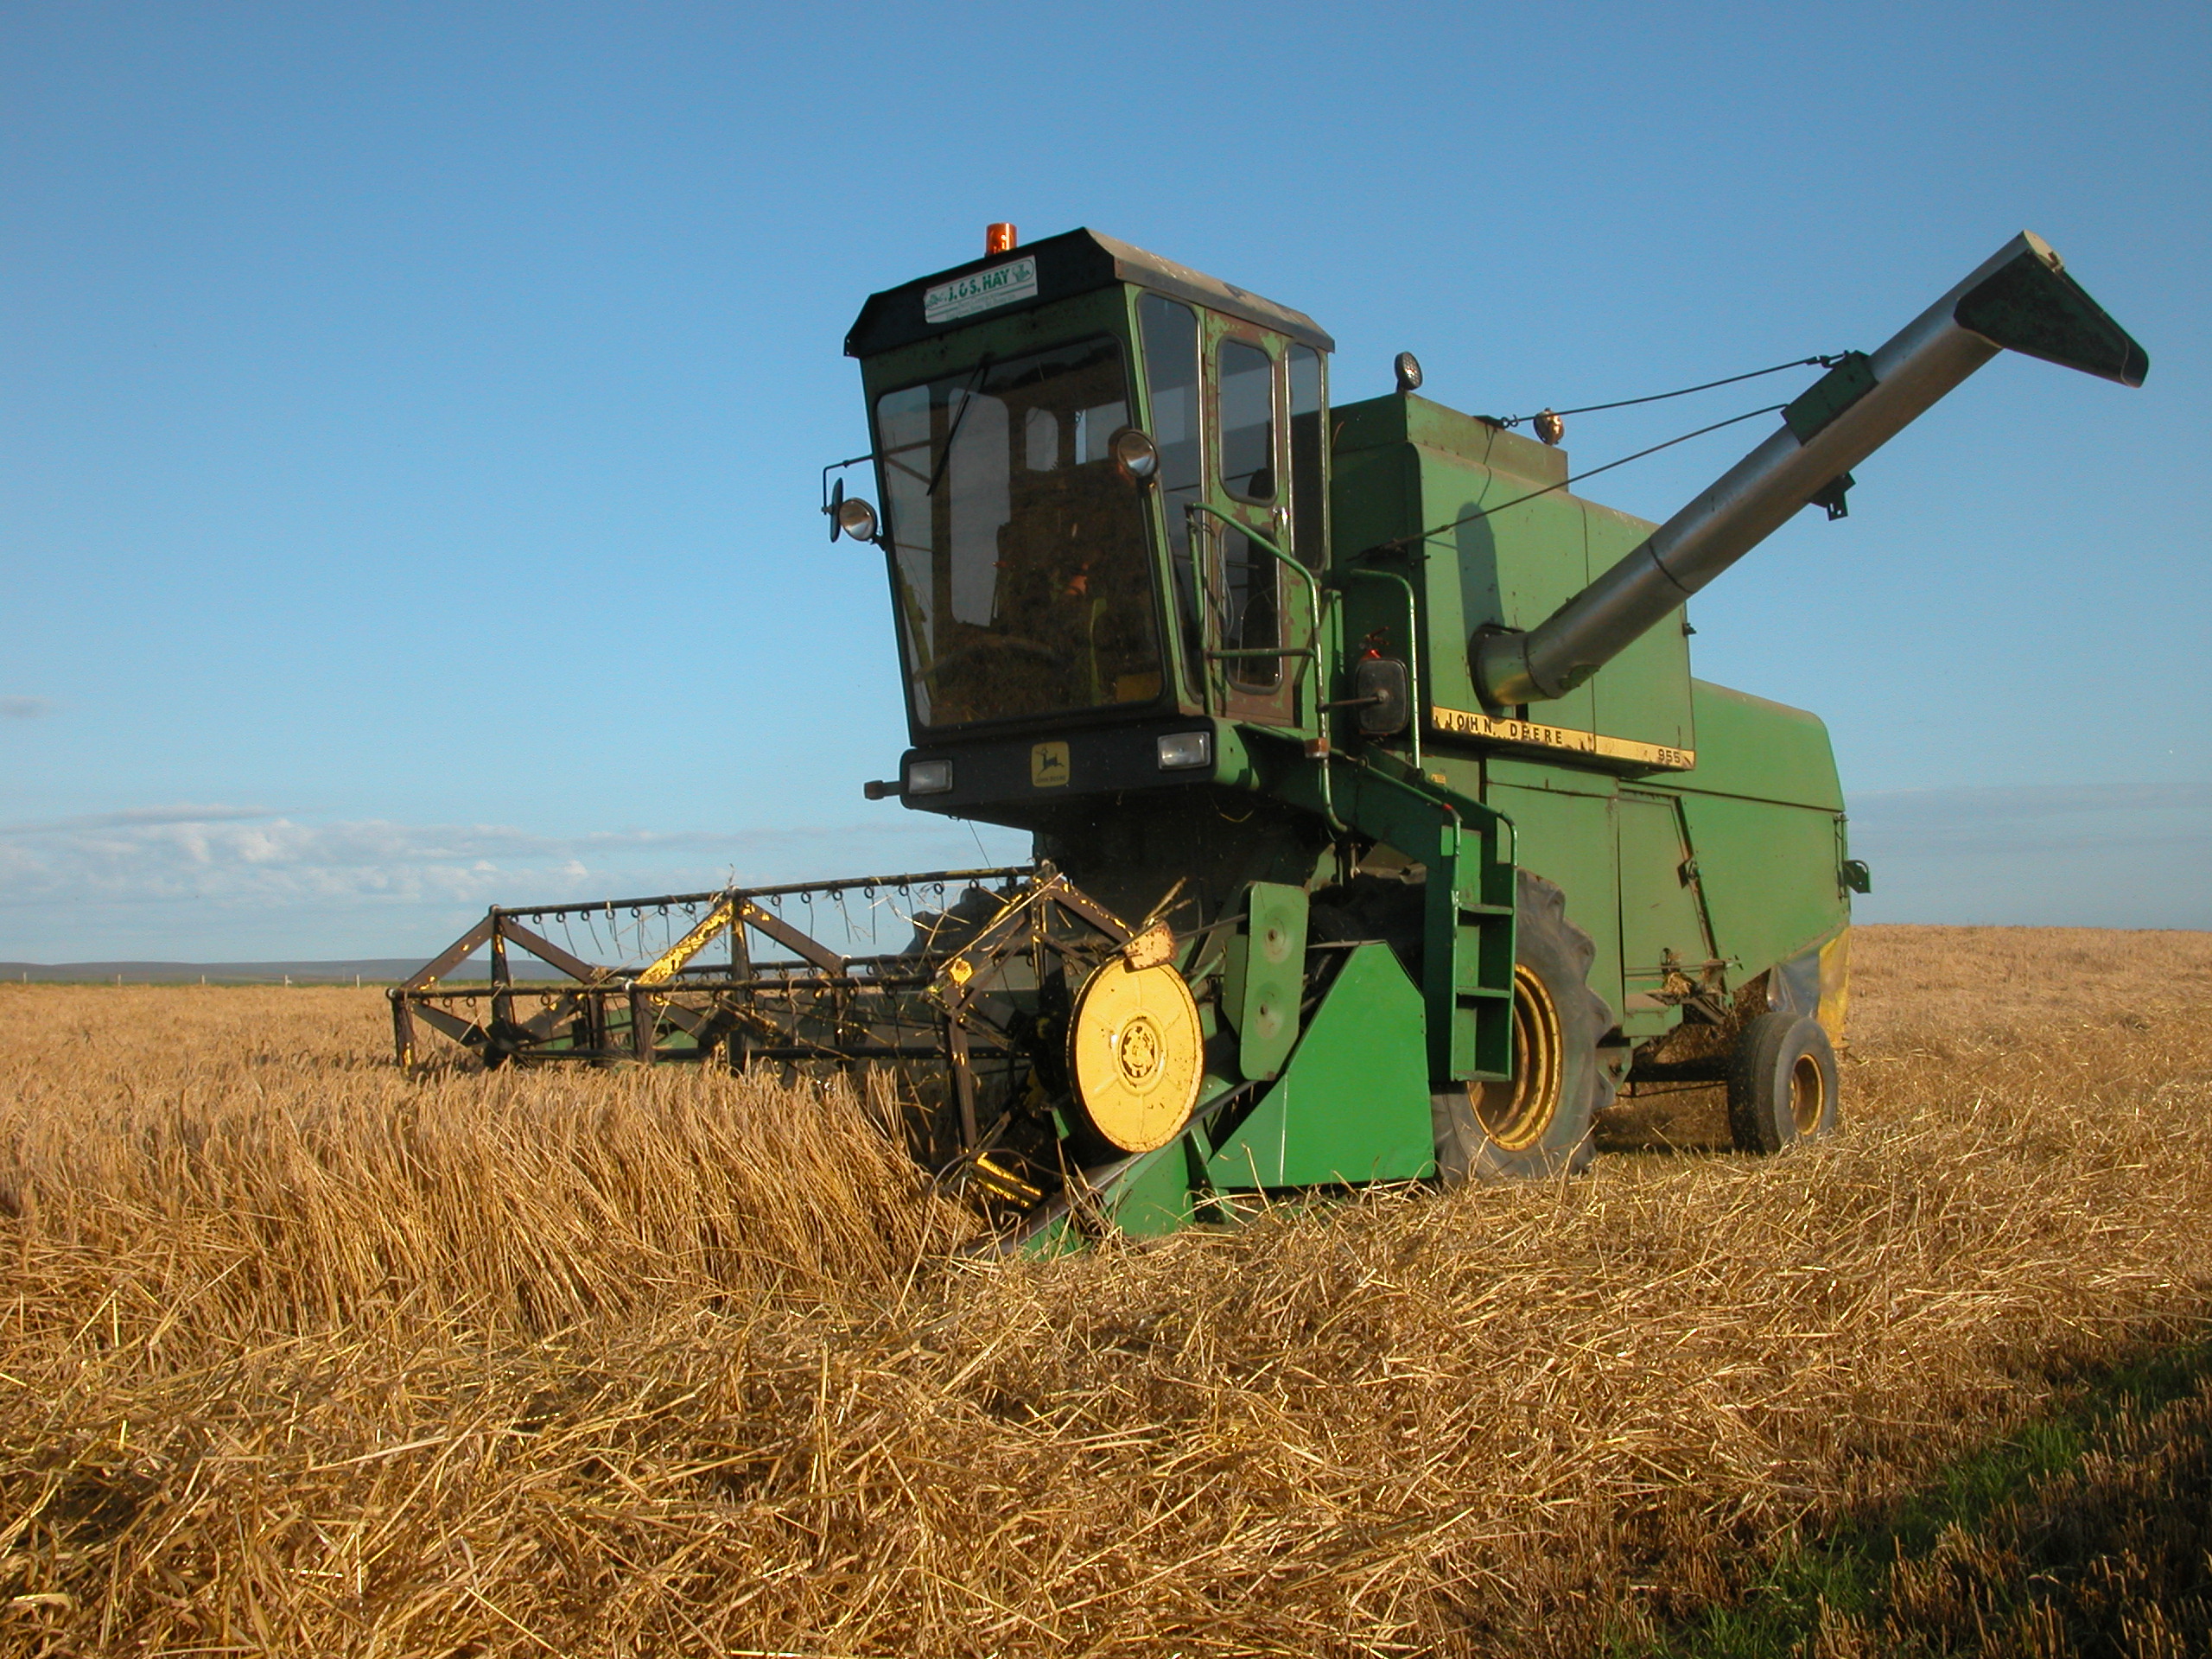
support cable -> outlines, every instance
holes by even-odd
[[[1848,354],[1821,354],[1666,392],[1576,408],[1541,411],[1560,418],[1662,401],[1793,369],[1809,366],[1833,368]],[[1499,418],[1499,425],[1510,429],[1537,419],[1537,415]]]
[[[1418,533],[1380,542],[1357,556],[1363,561],[1388,552],[1408,550],[1416,543],[1577,483],[1707,434],[1788,408],[1786,404],[1759,408],[1693,430],[1602,465],[1566,476],[1558,481],[1492,506],[1480,509]]]

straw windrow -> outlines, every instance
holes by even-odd
[[[966,1222],[919,1180],[851,1096],[690,1073],[449,1075],[409,1084],[377,1059],[381,1001],[353,991],[0,990],[0,1643],[23,1651],[371,1654],[1579,1652],[1732,1598],[1796,1531],[1866,1511],[2040,1408],[2064,1366],[2202,1331],[2212,1269],[2212,938],[1864,929],[1845,1134],[1768,1162],[1702,1152],[1711,1102],[1618,1113],[1611,1138],[1692,1149],[1601,1158],[1591,1176],[1554,1185],[1395,1192],[1058,1262],[980,1267],[950,1258]]]

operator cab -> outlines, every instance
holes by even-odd
[[[894,791],[914,806],[1035,825],[1071,796],[1226,777],[1238,725],[1296,735],[1319,731],[1314,628],[1327,550],[1327,337],[1306,316],[1085,229],[980,259],[871,296],[845,341],[863,370],[881,519],[838,492],[824,505],[838,524],[886,551],[913,746]]]

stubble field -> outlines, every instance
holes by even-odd
[[[1710,1102],[1624,1107],[1590,1176],[1548,1185],[1394,1192],[1057,1262],[980,1266],[948,1258],[965,1226],[870,1128],[864,1102],[689,1072],[398,1076],[375,991],[0,987],[0,1652],[213,1655],[1617,1653],[1753,1651],[2183,1654],[2212,1643],[2207,1341],[2212,1324],[2212,934],[1868,927],[1859,933],[1843,1133],[1766,1162],[1713,1150]]]

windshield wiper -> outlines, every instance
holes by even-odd
[[[926,486],[925,495],[932,497],[947,468],[955,440],[975,394],[993,360],[993,353],[987,352],[981,358],[957,408],[948,430],[944,446]]]

